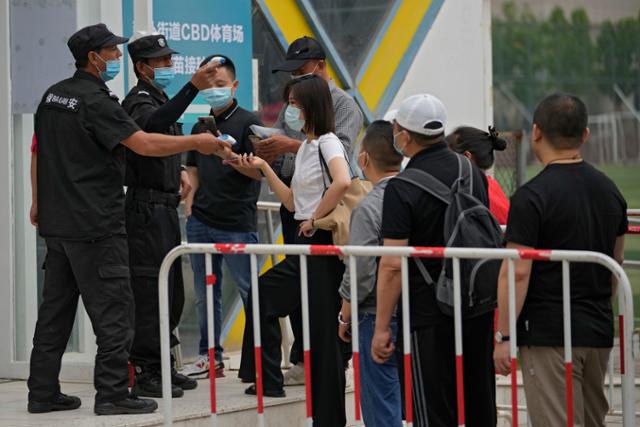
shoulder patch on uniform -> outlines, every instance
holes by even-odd
[[[79,100],[74,97],[68,97],[60,95],[54,94],[53,92],[49,92],[45,98],[44,103],[46,105],[58,107],[70,111],[77,112],[79,108]]]
[[[150,93],[146,91],[142,90],[141,90],[136,93],[139,95],[150,96]]]

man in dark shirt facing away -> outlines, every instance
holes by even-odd
[[[409,287],[413,374],[414,418],[416,426],[451,426],[457,423],[455,352],[454,347],[454,318],[441,313],[433,287],[425,282],[415,263],[411,261],[409,265]],[[450,188],[458,176],[458,155],[449,150],[444,138],[446,111],[441,101],[432,95],[423,94],[410,97],[403,101],[397,113],[394,124],[394,144],[399,152],[410,159],[406,169],[417,168],[429,173]],[[410,183],[392,178],[386,188],[383,205],[382,233],[385,246],[445,246],[444,233],[445,203]],[[492,360],[493,312],[463,320],[463,332],[466,426],[496,426],[495,391],[495,377]],[[400,257],[381,257],[379,268],[375,333],[372,343],[372,354],[379,363],[393,357],[394,346],[390,322],[401,291]],[[485,175],[474,166],[472,170],[473,195],[488,207],[487,182]],[[440,259],[424,259],[423,264],[432,277],[438,277],[443,266]]]
[[[220,158],[191,152],[188,156],[187,165],[194,192],[187,199],[187,238],[190,243],[257,243],[257,202],[262,178],[258,171],[239,168],[232,163],[223,163]],[[262,125],[256,115],[240,107],[234,96],[239,83],[236,79],[236,70],[232,60],[221,55],[213,55],[203,60],[205,64],[215,57],[223,57],[225,61],[216,76],[213,87],[204,90],[203,95],[211,107],[211,114],[215,119],[219,132],[229,135],[235,139],[232,149],[235,154],[252,153],[252,145],[249,137],[251,124]],[[223,367],[221,339],[222,325],[222,263],[223,259],[229,268],[245,306],[250,285],[250,261],[248,256],[229,255],[213,257],[213,271],[218,281],[214,289],[214,317],[216,373],[221,376]],[[209,371],[205,276],[204,255],[191,255],[196,297],[196,306],[201,334],[198,359],[183,372],[194,377],[206,376]],[[198,123],[193,128],[192,135],[207,131],[205,125]]]
[[[625,233],[627,229],[626,202],[612,181],[581,158],[580,149],[589,136],[587,108],[579,98],[567,94],[554,94],[544,99],[536,108],[531,141],[533,152],[545,167],[541,173],[519,189],[512,197],[506,235],[508,248],[531,249],[587,250],[604,253],[622,262]],[[534,426],[566,426],[562,277],[562,263],[522,260],[515,262],[516,288],[517,342],[519,346],[528,412]],[[574,421],[576,425],[602,426],[609,407],[604,392],[604,378],[613,340],[612,298],[615,288],[611,274],[605,267],[593,264],[572,263],[570,270],[571,317],[573,364]],[[507,268],[503,262],[498,289],[499,318],[494,359],[497,372],[506,375],[510,372]]]

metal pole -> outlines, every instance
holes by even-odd
[[[215,358],[214,315],[215,307],[214,309],[213,287],[216,283],[216,277],[212,272],[212,254],[205,254],[205,264],[206,302],[207,321],[208,333],[208,346],[209,368],[210,401],[211,419],[211,425],[217,425],[216,402],[216,381]]]
[[[517,368],[517,335],[516,312],[515,268],[513,259],[507,259],[508,273],[508,307],[509,325],[510,347],[511,369],[511,390],[512,412],[512,425],[518,427],[518,403]]]
[[[614,277],[618,280],[619,290],[619,323],[620,345],[620,363],[622,378],[622,400],[623,422],[623,427],[630,427],[635,426],[635,363],[632,352],[632,346],[634,322],[633,298],[631,288],[628,277],[620,265],[609,259],[609,269],[612,270]]]
[[[356,257],[352,255],[349,258],[350,280],[351,321],[351,332],[353,359],[354,377],[354,394],[355,416],[356,425],[361,425],[360,399],[361,391],[359,357],[359,323],[357,285],[357,268]]]
[[[162,388],[162,394],[164,405],[164,423],[165,427],[172,426],[173,417],[172,412],[171,378],[170,355],[170,336],[169,313],[168,278],[169,271],[174,260],[178,256],[179,252],[174,249],[164,259],[159,271],[159,289],[158,293],[159,311],[160,335],[161,368]]]
[[[405,413],[407,427],[413,427],[412,386],[412,366],[411,351],[409,301],[409,295],[408,258],[405,256],[401,256],[401,291],[402,309],[403,339],[404,361]]]
[[[454,257],[452,261],[453,267],[454,316],[455,349],[456,359],[457,404],[458,418],[458,426],[465,426],[464,393],[463,351],[462,333],[461,294],[460,271],[460,263],[459,258]]]
[[[258,426],[264,427],[264,414],[263,391],[262,364],[261,341],[260,319],[259,302],[258,272],[257,261],[257,257],[254,253],[250,255],[251,277],[252,307],[254,337],[254,349],[255,374],[257,402],[257,408]]]
[[[308,287],[308,282],[307,259],[306,255],[300,255],[301,296],[303,332],[303,344],[304,356],[305,380],[306,404],[306,422],[309,427],[313,427],[312,389],[311,388],[311,359],[310,336],[309,308]]]
[[[607,368],[608,376],[609,381],[607,390],[608,390],[609,413],[613,413],[614,409],[614,403],[613,399],[614,389],[614,364],[615,352],[612,351],[609,359]]]
[[[570,308],[570,265],[568,261],[562,260],[562,281],[563,303],[563,319],[564,341],[565,382],[565,386],[567,417],[567,427],[574,427],[573,398],[572,361],[571,313]]]

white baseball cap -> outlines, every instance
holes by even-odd
[[[397,109],[391,109],[393,110],[389,110],[383,117],[383,120],[391,122],[395,119],[398,111]]]
[[[447,116],[445,107],[441,101],[433,95],[427,94],[419,94],[408,97],[401,103],[395,116],[395,120],[399,125],[408,130],[422,135],[431,136],[442,134],[445,130]]]

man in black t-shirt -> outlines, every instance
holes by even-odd
[[[614,184],[609,178],[581,159],[580,148],[589,137],[587,108],[575,95],[555,94],[544,99],[535,110],[531,144],[534,154],[546,166],[541,173],[519,189],[512,197],[506,235],[508,248],[578,250],[601,252],[622,262],[625,233],[627,229],[626,202]],[[562,292],[562,267],[559,262],[515,261],[516,277],[517,342],[519,346],[528,412],[534,426],[557,426],[566,424],[563,315]],[[609,406],[604,394],[604,378],[613,341],[612,297],[616,288],[611,274],[605,267],[593,264],[572,263],[570,269],[571,315],[573,371],[574,421],[576,425],[602,426]],[[497,373],[508,375],[510,367],[509,351],[508,292],[506,263],[503,263],[498,290],[499,319],[494,359]]]
[[[187,236],[189,243],[257,243],[257,205],[262,177],[257,170],[239,168],[233,162],[224,164],[220,158],[190,152],[187,159],[187,167],[194,190],[186,200]],[[238,86],[235,67],[230,59],[221,55],[212,55],[204,60],[203,64],[216,57],[223,57],[225,61],[216,75],[214,86],[202,91],[204,97],[209,103],[219,132],[229,135],[236,141],[232,146],[233,153],[239,154],[253,152],[249,137],[251,125],[263,125],[256,115],[240,107],[234,96]],[[216,375],[222,375],[223,368],[221,339],[222,321],[222,259],[227,264],[236,284],[245,308],[251,281],[249,256],[218,255],[213,257],[213,272],[218,279],[214,290],[214,322]],[[201,333],[198,359],[183,372],[193,377],[207,376],[208,370],[208,338],[204,255],[192,255],[191,260],[194,276],[194,285],[196,296],[196,307]],[[192,130],[192,134],[207,132],[206,126],[198,122]]]
[[[414,261],[409,262],[409,289],[413,380],[414,421],[416,426],[452,426],[457,424],[456,393],[456,377],[453,318],[443,314],[438,307],[434,289],[425,282]],[[400,106],[394,122],[394,145],[400,154],[411,158],[406,169],[416,168],[429,173],[450,188],[458,176],[458,155],[448,149],[444,136],[446,113],[443,104],[435,96],[422,94],[407,98]],[[444,233],[445,203],[411,183],[392,178],[386,188],[383,205],[382,232],[385,246],[445,246]],[[496,425],[495,392],[495,377],[492,360],[493,313],[488,313],[463,321],[463,333],[466,425],[486,427]],[[390,321],[401,292],[401,258],[386,256],[380,259],[377,284],[377,307],[375,331],[371,349],[374,359],[380,363],[393,356],[395,346],[391,339]],[[487,181],[480,169],[472,168],[473,195],[488,207]],[[439,277],[442,266],[440,259],[427,259],[422,262],[432,277]]]
[[[125,147],[145,156],[166,156],[195,149],[207,154],[230,155],[228,145],[211,135],[183,137],[143,132],[119,104],[117,96],[104,84],[119,72],[121,52],[117,46],[129,40],[112,34],[103,23],[83,28],[72,35],[67,44],[75,59],[77,69],[73,76],[51,86],[44,94],[35,115],[35,132],[38,143],[37,179],[32,184],[37,196],[37,211],[32,211],[32,218],[37,219],[39,233],[45,240],[47,248],[44,288],[34,335],[30,363],[28,411],[34,413],[76,409],[81,403],[79,398],[62,394],[59,381],[61,360],[73,327],[79,295],[91,320],[97,343],[94,380],[96,391],[94,413],[102,415],[150,413],[157,408],[156,402],[131,396],[128,389],[128,359],[133,336],[134,304],[130,283],[128,248],[125,229],[124,160]]]

